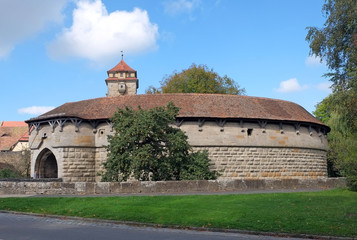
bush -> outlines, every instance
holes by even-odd
[[[0,178],[16,178],[21,177],[20,174],[19,174],[15,171],[8,169],[0,169]]]

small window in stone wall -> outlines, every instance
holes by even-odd
[[[101,137],[105,136],[105,129],[99,129],[99,137]]]
[[[250,136],[252,135],[253,129],[249,128],[247,130],[247,135]]]

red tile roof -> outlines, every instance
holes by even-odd
[[[89,120],[102,119],[110,119],[118,109],[127,106],[134,108],[140,106],[144,109],[148,109],[160,106],[166,106],[168,102],[172,101],[177,106],[181,108],[178,117],[209,118],[242,119],[253,119],[303,122],[312,123],[325,126],[302,107],[294,103],[286,101],[266,98],[244,96],[238,95],[212,94],[151,94],[147,95],[129,95],[114,97],[106,97],[86,100],[82,101],[66,103],[36,118],[31,119],[26,122],[31,122],[58,117],[76,117]]]
[[[22,121],[4,121],[2,122],[1,122],[0,126],[5,127],[13,127],[24,126],[28,126],[26,122]]]
[[[0,151],[10,151],[15,146],[17,142],[22,141],[28,141],[29,136],[28,133],[28,128],[26,123],[25,126],[5,126],[1,125],[0,128]]]
[[[29,140],[29,134],[27,130],[26,133],[22,135],[20,139],[18,141],[24,142],[28,142]]]
[[[108,73],[113,72],[137,72],[129,66],[123,61],[125,60],[121,60],[117,65],[108,71],[107,71]]]

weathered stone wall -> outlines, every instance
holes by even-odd
[[[107,96],[117,96],[121,95],[119,92],[119,88],[120,83],[125,83],[126,87],[125,93],[122,95],[135,95],[137,91],[137,85],[136,80],[119,79],[117,80],[111,80],[107,81],[108,89]]]
[[[322,150],[310,149],[288,148],[239,147],[194,147],[194,151],[200,151],[207,150],[213,165],[212,169],[216,170],[221,173],[221,177],[236,178],[310,178],[327,177],[327,172],[326,151]]]
[[[0,162],[3,163],[8,164],[14,166],[18,164],[18,163],[22,161],[22,152],[0,152]]]
[[[119,182],[75,182],[71,183],[59,182],[18,182],[0,181],[0,194],[62,194],[66,195],[77,194],[141,194],[169,194],[192,193],[207,193],[228,192],[237,193],[247,191],[272,190],[305,190],[309,191],[314,190],[322,190],[334,188],[343,188],[347,186],[344,178],[325,178],[323,179],[236,179],[232,179],[208,181],[204,180],[196,181],[174,181],[142,182],[137,181],[117,183]]]
[[[199,124],[194,121],[185,121],[179,126],[187,134],[189,143],[197,150],[208,150],[210,158],[214,164],[213,168],[222,173],[221,178],[319,178],[327,176],[326,157],[327,142],[326,135],[317,129],[301,124],[298,130],[291,124],[270,123],[262,127],[256,122],[245,122],[241,124],[237,122],[228,122],[224,124],[220,124],[213,120]],[[103,163],[108,155],[104,146],[108,144],[107,136],[114,133],[111,124],[105,121],[94,126],[87,122],[79,122],[77,118],[65,122],[61,128],[58,124],[53,127],[44,123],[30,134],[30,146],[32,153],[31,170],[33,174],[37,162],[44,158],[41,154],[47,149],[53,153],[57,161],[58,167],[58,177],[67,182],[90,181],[100,181],[101,177],[96,174],[103,171]]]
[[[96,148],[95,157],[96,160],[95,164],[96,174],[95,180],[96,182],[100,182],[101,180],[101,176],[97,174],[99,174],[103,173],[105,170],[103,164],[106,161],[107,157],[107,152],[105,148]]]
[[[63,148],[63,158],[62,167],[63,169],[62,178],[64,182],[88,182],[101,181],[101,176],[97,175],[105,170],[104,169],[103,164],[107,157],[107,153],[105,147],[99,148],[87,148],[71,147],[69,148]]]
[[[89,148],[71,147],[69,148],[63,148],[63,154],[62,169],[63,167],[62,177],[65,182],[91,182],[95,181],[96,173],[96,163],[95,159],[96,153],[96,148]]]
[[[24,175],[28,174],[28,169],[30,161],[30,158],[29,151],[19,151],[15,152],[0,152],[0,163],[2,163],[6,166],[11,166],[11,169],[16,171]]]
[[[327,136],[315,128],[311,128],[307,125],[300,125],[299,130],[296,130],[293,124],[268,123],[263,129],[258,123],[252,122],[244,122],[241,126],[239,122],[227,122],[223,125],[219,126],[216,121],[206,121],[200,126],[197,122],[191,121],[184,121],[180,127],[188,136],[189,143],[193,146],[221,146],[223,147],[228,146],[253,147],[272,147],[303,148],[327,150]]]

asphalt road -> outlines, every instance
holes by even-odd
[[[223,233],[179,230],[162,228],[142,227],[136,227],[112,223],[90,222],[79,220],[73,220],[26,215],[6,213],[0,213],[0,240],[25,240],[29,239],[44,240],[70,240],[74,239],[78,240],[82,239],[89,240],[101,240],[122,239],[129,240],[133,239],[138,240],[142,239],[149,240],[161,240],[165,239],[176,240],[227,240],[231,239],[238,240],[245,240],[249,239],[254,240],[282,240],[287,238],[278,238],[270,236],[261,236],[231,233]],[[298,239],[296,238],[289,238],[289,240]]]

